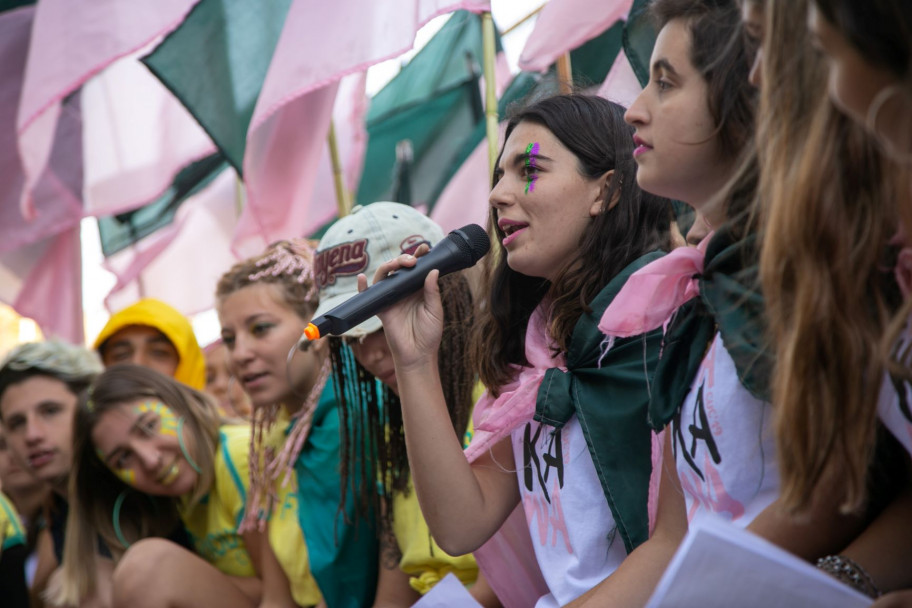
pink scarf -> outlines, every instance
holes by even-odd
[[[642,268],[630,276],[621,290],[604,312],[598,326],[608,337],[607,351],[613,344],[614,339],[640,335],[664,325],[681,305],[699,294],[699,287],[695,277],[702,274],[706,249],[714,233],[710,232],[697,247],[681,247]]]
[[[476,404],[473,417],[475,434],[465,452],[468,462],[473,462],[514,430],[533,419],[538,390],[545,373],[550,368],[559,367],[566,371],[563,355],[552,356],[543,309],[540,305],[530,316],[525,339],[525,354],[530,365],[525,367],[515,366],[517,373],[514,381],[502,387],[500,396],[495,398],[485,391]],[[481,547],[473,553],[479,567],[505,608],[528,608],[549,591],[539,569],[523,507],[519,504],[497,532]]]
[[[603,346],[603,356],[612,348],[615,339],[643,334],[666,324],[677,309],[689,300],[699,295],[699,284],[694,278],[703,273],[706,248],[714,233],[710,232],[696,247],[679,247],[667,255],[649,264],[630,276],[624,286],[604,312],[598,327],[607,336]],[[650,478],[647,508],[649,516],[649,529],[651,534],[655,524],[664,444],[664,431],[652,435],[652,473]]]
[[[474,435],[470,444],[465,451],[467,459],[472,462],[521,425],[533,419],[539,386],[547,370],[556,367],[566,371],[565,363],[563,355],[554,356],[549,340],[543,311],[541,304],[533,312],[528,322],[525,341],[525,350],[526,358],[530,365],[522,367],[515,366],[518,373],[512,382],[502,387],[500,396],[495,398],[486,392],[481,396],[475,406],[474,415]]]

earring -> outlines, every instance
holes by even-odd
[[[875,97],[869,106],[865,121],[865,127],[872,133],[876,133],[876,121],[880,111],[884,103],[895,94],[899,93],[899,88],[895,85],[890,85],[883,88]]]
[[[897,161],[906,164],[912,164],[912,153],[904,152],[900,150],[889,140],[878,134],[876,123],[880,111],[885,103],[893,96],[902,92],[898,84],[885,86],[875,97],[872,101],[868,109],[865,119],[865,126],[869,133],[875,136],[888,155]]]
[[[113,526],[116,538],[125,548],[130,548],[131,543],[127,541],[122,531],[120,524],[120,514],[124,500],[125,500],[128,490],[124,490],[118,495],[114,505],[112,514]]]

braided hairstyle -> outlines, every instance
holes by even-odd
[[[330,338],[330,354],[336,391],[339,400],[342,437],[341,473],[344,480],[342,499],[344,505],[348,491],[353,492],[358,502],[358,512],[361,516],[371,512],[381,513],[380,532],[384,547],[384,560],[390,564],[400,559],[396,545],[391,542],[392,512],[388,505],[395,493],[408,494],[410,478],[400,400],[396,394],[358,363],[352,351],[341,338]],[[472,395],[475,382],[473,368],[468,359],[468,345],[473,316],[473,300],[468,281],[460,272],[440,278],[441,299],[443,307],[444,325],[438,364],[442,385],[454,431],[461,441],[465,436],[473,403]]]
[[[321,371],[311,386],[309,394],[300,396],[304,406],[292,415],[293,427],[285,438],[271,432],[281,414],[282,403],[254,404],[251,416],[250,482],[244,519],[240,531],[256,527],[263,530],[277,500],[275,483],[284,471],[285,483],[291,477],[294,464],[305,443],[310,431],[313,413],[328,376],[329,364],[327,359]],[[268,284],[276,287],[283,301],[306,323],[312,316],[319,302],[319,294],[314,281],[314,244],[304,239],[278,241],[271,245],[261,254],[237,263],[219,279],[215,295],[219,302],[243,288],[259,284]],[[280,446],[274,445],[280,440],[284,443]]]

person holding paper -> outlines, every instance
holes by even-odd
[[[757,148],[748,142],[753,134],[753,93],[749,80],[748,41],[739,34],[739,6],[734,2],[657,0],[650,6],[661,28],[653,51],[650,82],[626,115],[650,150],[638,156],[638,181],[644,189],[690,203],[715,230],[697,247],[703,255],[685,260],[682,251],[678,265],[644,270],[642,283],[635,274],[603,317],[601,327],[609,337],[622,335],[640,323],[667,323],[662,354],[651,388],[650,421],[657,430],[665,427],[665,447],[654,534],[611,577],[585,598],[587,605],[643,605],[687,530],[687,523],[699,515],[722,518],[751,530],[806,559],[816,559],[842,546],[860,530],[860,518],[841,515],[833,500],[814,502],[805,520],[793,520],[778,504],[779,479],[772,425],[774,410],[769,396],[770,353],[763,324],[764,304],[757,282],[758,232],[751,220],[757,195],[758,171],[770,169],[770,157],[787,166],[796,152],[772,134],[788,133],[799,141],[815,105],[803,97],[807,89],[786,79],[793,71],[763,79],[763,102]],[[668,280],[668,290],[656,289],[651,310],[644,314],[633,289],[649,287],[651,269]],[[794,106],[807,109],[799,117],[779,111]],[[682,296],[669,307],[666,292]],[[783,41],[773,54],[801,39]]]

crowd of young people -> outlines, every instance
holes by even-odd
[[[301,339],[310,320],[416,261],[445,237],[439,226],[407,204],[372,203],[335,222],[320,241],[282,241],[225,271],[214,294],[222,335],[207,369],[188,322],[165,304],[149,299],[115,315],[90,350],[51,341],[17,346],[0,365],[0,439],[9,456],[0,473],[0,540],[0,590],[20,604],[74,606],[411,606],[451,574],[483,607],[643,606],[696,518],[719,518],[774,543],[884,606],[912,606],[912,489],[909,476],[912,451],[912,247],[912,4],[891,0],[653,0],[649,7],[657,32],[648,83],[629,108],[583,93],[529,100],[509,116],[490,191],[490,251],[476,276],[429,274],[422,289],[340,336]],[[690,205],[696,216],[685,246],[673,237],[672,199]]]

